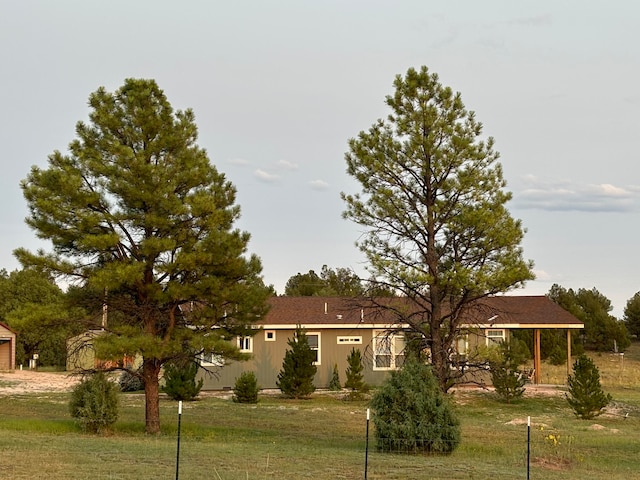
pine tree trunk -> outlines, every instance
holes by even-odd
[[[156,359],[149,359],[145,358],[143,361],[143,375],[145,383],[145,430],[147,434],[159,435],[160,431],[159,391],[159,384],[160,362]]]

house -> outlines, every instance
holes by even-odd
[[[129,368],[136,363],[135,358],[126,356],[120,362],[105,361],[96,357],[93,342],[95,338],[105,333],[104,329],[97,329],[95,330],[90,330],[79,335],[72,337],[67,340],[67,355],[66,370],[75,372],[80,371],[88,371],[101,368],[108,369],[118,367],[125,367]]]
[[[315,387],[322,388],[329,386],[335,364],[344,382],[348,355],[352,348],[361,349],[364,360],[364,380],[371,385],[379,385],[390,371],[401,366],[404,358],[405,337],[402,324],[370,303],[350,298],[326,297],[271,297],[269,313],[256,325],[256,335],[235,338],[241,352],[252,354],[250,361],[225,364],[221,359],[211,355],[201,356],[201,365],[213,374],[202,374],[205,389],[232,389],[237,377],[244,371],[254,371],[261,388],[276,388],[277,376],[281,369],[289,339],[293,337],[297,324],[304,328],[311,347],[316,353],[317,372],[314,381]],[[464,326],[455,346],[457,355],[463,356],[481,343],[488,345],[509,339],[509,331],[516,329],[531,329],[534,336],[534,383],[540,383],[540,330],[545,329],[565,329],[570,340],[571,330],[584,329],[584,324],[545,296],[499,296],[482,299],[463,321]],[[403,303],[398,299],[385,300]],[[410,304],[404,303],[409,310]]]
[[[8,326],[0,322],[0,370],[15,370],[16,345],[16,333]]]

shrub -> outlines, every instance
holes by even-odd
[[[281,389],[282,393],[291,398],[302,398],[307,397],[316,390],[313,381],[317,368],[314,364],[316,358],[316,354],[310,347],[307,336],[302,328],[298,325],[294,337],[289,339],[288,343],[291,348],[286,350],[282,368],[278,375],[277,386]]]
[[[584,419],[591,419],[601,414],[606,406],[611,402],[612,398],[610,394],[605,394],[601,387],[599,371],[597,367],[591,359],[585,355],[580,355],[575,362],[573,366],[573,375],[568,375],[568,393],[566,396],[568,402],[578,417]]]
[[[144,381],[140,374],[135,373],[128,370],[123,371],[118,380],[119,387],[121,392],[134,392],[144,390]]]
[[[525,344],[514,338],[509,342],[502,342],[498,348],[499,357],[490,362],[492,382],[497,395],[508,403],[515,399],[521,398],[525,391],[524,385],[526,380],[522,372],[519,368],[520,364],[526,360],[528,352]]]
[[[78,384],[74,388],[71,394],[70,407],[71,416],[76,419],[84,430],[94,433],[99,433],[109,428],[118,419],[118,388],[113,382],[109,381],[104,373],[98,372],[84,379]]]
[[[338,365],[334,364],[332,375],[329,385],[329,390],[334,391],[340,391],[342,388],[339,376]]]
[[[161,390],[168,395],[171,399],[179,401],[191,401],[195,399],[199,393],[203,385],[203,378],[196,383],[195,379],[198,371],[199,365],[195,362],[191,360],[186,362],[166,363],[164,373],[165,384]]]
[[[567,353],[566,349],[559,345],[555,345],[551,352],[549,356],[549,363],[553,365],[559,366],[565,364],[567,357]]]
[[[377,446],[382,450],[404,452],[451,453],[460,443],[461,433],[459,421],[449,401],[441,390],[429,366],[416,360],[413,356],[409,356],[401,370],[393,371],[380,388],[375,392],[371,401]]]
[[[363,379],[363,367],[361,351],[353,347],[347,358],[348,366],[346,372],[346,377],[345,388],[351,389],[347,399],[354,400],[362,398],[362,394],[367,392],[370,389]]]
[[[512,400],[521,398],[526,390],[524,387],[526,380],[523,373],[504,364],[491,365],[491,373],[492,381],[496,394],[503,400],[510,404]]]
[[[232,400],[237,403],[245,403],[254,404],[258,402],[259,387],[257,381],[256,375],[252,372],[243,372],[235,381]]]

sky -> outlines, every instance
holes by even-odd
[[[19,185],[34,164],[46,168],[48,155],[57,150],[64,152],[75,137],[75,123],[88,120],[88,95],[102,86],[113,92],[128,78],[155,78],[175,109],[193,109],[199,130],[199,145],[206,149],[213,164],[236,186],[243,215],[236,226],[251,233],[250,251],[262,259],[264,280],[282,294],[289,277],[313,269],[347,267],[366,277],[364,258],[355,245],[362,228],[341,217],[345,207],[339,192],[358,193],[359,185],[346,174],[347,141],[389,113],[384,101],[396,75],[425,65],[456,92],[484,126],[484,135],[494,137],[512,199],[507,208],[527,229],[523,245],[525,258],[534,260],[537,279],[513,294],[544,295],[554,283],[567,288],[596,288],[613,302],[612,313],[621,319],[626,303],[640,288],[640,165],[637,145],[640,66],[640,3],[634,0],[602,1],[429,1],[329,0],[319,1],[112,0],[108,2],[81,0],[0,0],[0,232],[0,267],[10,271],[20,267],[12,253],[15,248],[49,248],[23,223],[28,211]]]

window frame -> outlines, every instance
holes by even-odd
[[[218,354],[214,354],[213,352],[204,352],[198,355],[198,359],[200,363],[200,365],[210,367],[208,366],[220,367],[220,368],[225,366],[225,360],[222,356]]]
[[[362,336],[337,336],[336,340],[336,344],[339,345],[361,345],[363,342]]]
[[[404,332],[390,333],[386,331],[374,331],[372,339],[373,363],[372,367],[374,371],[387,371],[398,370],[404,362],[405,357],[406,337]],[[389,356],[389,366],[378,366],[377,357]],[[388,352],[383,354],[379,353],[380,349],[378,347],[379,342],[383,342],[387,343],[389,347]],[[401,347],[398,349],[398,343],[401,342]]]
[[[321,332],[305,332],[306,337],[307,335],[307,340],[309,340],[310,336],[317,336],[317,347],[312,347],[310,342],[309,344],[311,350],[316,351],[316,358],[317,360],[312,364],[315,365],[321,365]]]
[[[238,348],[241,353],[253,353],[253,337],[248,335],[243,336],[236,336],[236,343]]]
[[[455,353],[460,356],[464,356],[466,357],[469,352],[469,335],[466,333],[460,335],[456,337],[455,344]]]
[[[491,328],[485,330],[484,334],[486,341],[486,346],[498,345],[502,342],[506,341],[506,329]],[[495,336],[490,335],[490,332],[500,332],[501,335]]]

